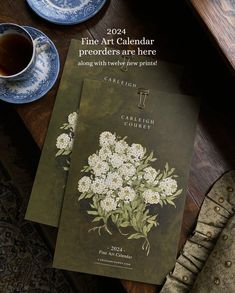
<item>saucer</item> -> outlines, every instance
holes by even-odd
[[[0,80],[0,99],[7,102],[17,104],[29,103],[38,99],[45,95],[53,86],[58,76],[60,65],[59,56],[56,48],[52,41],[42,32],[32,27],[24,26],[24,27],[31,35],[34,39],[38,37],[43,36],[49,40],[51,45],[49,49],[40,53],[37,57],[36,61],[35,66],[29,79],[23,81],[13,82]]]
[[[41,17],[53,23],[58,24],[68,25],[77,24],[87,20],[92,17],[99,12],[104,5],[107,0],[27,0],[28,3],[32,10]]]

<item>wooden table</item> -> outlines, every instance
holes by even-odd
[[[233,70],[235,70],[235,1],[231,0],[216,0],[218,1],[210,0],[190,0],[192,6],[205,25],[211,36],[216,42],[218,47],[222,53]]]
[[[71,38],[75,38],[79,35],[95,38],[105,37],[107,27],[127,28],[128,34],[134,37],[155,37],[156,41],[159,59],[179,63],[187,67],[183,86],[190,89],[195,88],[203,97],[202,107],[199,119],[190,175],[181,237],[179,248],[191,232],[204,197],[211,185],[226,171],[235,167],[235,138],[231,124],[229,119],[230,107],[221,107],[220,93],[223,93],[223,101],[228,101],[231,92],[229,87],[232,83],[229,76],[223,73],[224,69],[207,40],[197,28],[189,9],[180,1],[171,1],[171,8],[167,3],[155,4],[159,7],[153,9],[151,5],[154,1],[146,0],[143,8],[143,1],[125,0],[114,0],[108,1],[104,8],[93,19],[81,24],[67,27],[55,25],[47,22],[40,18],[31,11],[24,0],[6,0],[1,3],[0,22],[12,22],[24,25],[31,25],[43,31],[55,42],[60,55],[62,68],[64,64],[69,44]],[[27,105],[16,106],[16,109],[38,146],[42,148],[59,83],[59,79],[53,88],[43,99]],[[155,286],[127,281],[121,281],[128,292],[137,293],[154,292],[159,290]],[[210,64],[217,67],[218,73],[210,68]],[[218,81],[222,79],[222,84],[226,86],[225,92]],[[196,46],[200,43],[203,47],[203,52]],[[193,73],[190,79],[189,72]],[[208,80],[208,74],[212,78]]]

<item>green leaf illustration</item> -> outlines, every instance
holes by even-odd
[[[167,173],[169,169],[169,164],[167,163],[166,162],[165,169]]]
[[[87,193],[83,193],[79,196],[78,201],[79,201],[85,198],[86,194]]]
[[[102,217],[96,217],[91,221],[93,222],[97,222],[103,219]]]
[[[58,151],[57,152],[55,156],[57,157],[63,154],[64,150],[65,149],[61,149]]]
[[[174,197],[175,197],[181,194],[183,190],[184,189],[181,189],[177,191],[174,195]]]
[[[136,233],[131,235],[127,238],[130,239],[138,239],[143,237],[143,235],[139,233]]]
[[[90,215],[99,215],[97,211],[88,211],[86,212]],[[102,217],[101,216],[101,218],[102,218]]]
[[[87,193],[85,197],[87,199],[88,199],[92,198],[94,194],[92,193]]]
[[[128,222],[124,222],[120,224],[120,227],[127,227],[131,224]]]

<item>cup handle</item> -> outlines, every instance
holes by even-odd
[[[43,52],[44,51],[48,50],[51,46],[50,42],[46,37],[42,36],[40,37],[39,37],[35,39],[34,38],[34,42],[33,40],[36,49],[36,53],[39,54]]]

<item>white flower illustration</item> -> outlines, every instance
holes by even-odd
[[[94,154],[93,154],[89,156],[88,161],[89,166],[94,167],[99,161],[100,163],[100,157],[98,155]]]
[[[153,152],[149,152],[140,144],[134,143],[130,145],[125,141],[127,137],[122,138],[108,131],[100,133],[99,141],[100,147],[92,154],[88,158],[88,165],[83,166],[82,172],[90,176],[84,176],[78,182],[78,189],[81,193],[78,200],[85,200],[89,201],[87,213],[93,216],[92,227],[88,231],[97,231],[100,236],[102,231],[112,235],[113,231],[112,226],[116,226],[118,232],[129,239],[143,239],[142,249],[149,255],[151,245],[147,234],[153,229],[158,226],[158,216],[153,205],[158,205],[159,210],[166,204],[174,205],[174,200],[182,193],[182,189],[178,189],[175,174],[173,175],[175,168],[170,168],[167,162],[163,170],[158,170],[154,168],[156,159]],[[58,153],[63,152],[65,150],[59,150]],[[63,126],[68,128],[68,125]]]
[[[102,200],[101,200],[100,204],[101,208],[107,212],[109,212],[115,210],[116,210],[117,206],[117,203],[113,197],[111,197],[107,196],[107,197]]]
[[[99,151],[99,157],[103,160],[105,160],[112,155],[112,152],[109,147],[102,147]]]
[[[73,130],[74,132],[77,122],[78,118],[78,114],[76,112],[72,112],[74,113],[69,114],[68,118],[68,122]]]
[[[143,145],[137,144],[132,144],[131,147],[128,148],[128,154],[130,161],[137,161],[143,158],[145,153],[145,151],[143,147],[141,146]]]
[[[95,176],[102,176],[100,175],[105,174],[109,171],[109,167],[108,163],[105,162],[101,160],[99,160],[93,168],[93,169]]]
[[[106,189],[106,185],[104,180],[102,179],[96,178],[91,184],[91,188],[94,193],[97,194],[101,194],[105,193]]]
[[[124,163],[123,158],[121,155],[114,153],[114,154],[110,156],[110,162],[113,168],[118,168]]]
[[[65,149],[67,150],[72,149],[73,143],[73,141],[69,135],[65,133],[62,133],[57,139],[56,143],[56,147],[59,149]]]
[[[123,154],[126,150],[128,148],[128,144],[123,140],[118,141],[115,145],[115,152],[119,154]]]
[[[177,182],[176,180],[171,178],[172,177],[167,177],[169,178],[166,178],[160,181],[159,186],[163,194],[163,196],[169,196],[175,193],[176,192],[178,187]]]
[[[118,188],[122,187],[123,181],[121,177],[117,172],[112,172],[114,173],[109,173],[107,176],[106,183],[109,188],[109,189],[114,190],[118,189]]]
[[[128,180],[128,178],[134,176],[136,172],[136,168],[130,163],[126,163],[122,165],[118,170],[119,174],[125,177],[126,180]]]
[[[104,132],[102,132],[99,139],[100,145],[102,147],[103,147],[107,146],[112,145],[114,144],[116,140],[116,136],[110,132],[106,131]]]
[[[152,182],[157,178],[155,177],[159,174],[158,173],[153,167],[148,167],[144,169],[144,178],[147,182],[151,183]]]
[[[158,204],[160,200],[160,196],[158,192],[155,192],[150,189],[147,190],[146,189],[143,193],[143,196],[145,203],[150,204]]]
[[[78,191],[82,193],[87,192],[89,191],[91,184],[91,179],[87,176],[83,176],[78,182]]]
[[[121,188],[119,192],[118,191],[118,196],[120,200],[124,200],[125,203],[130,202],[134,200],[136,196],[136,192],[131,188],[128,185],[127,187]]]
[[[66,157],[66,159],[63,167],[64,171],[68,171],[70,166],[70,156],[72,152],[74,140],[74,133],[77,122],[78,114],[76,112],[70,113],[67,118],[67,122],[63,124],[60,128],[61,130],[62,128],[64,132],[57,137],[56,144],[57,149],[59,149],[55,155],[56,159],[62,156]]]

